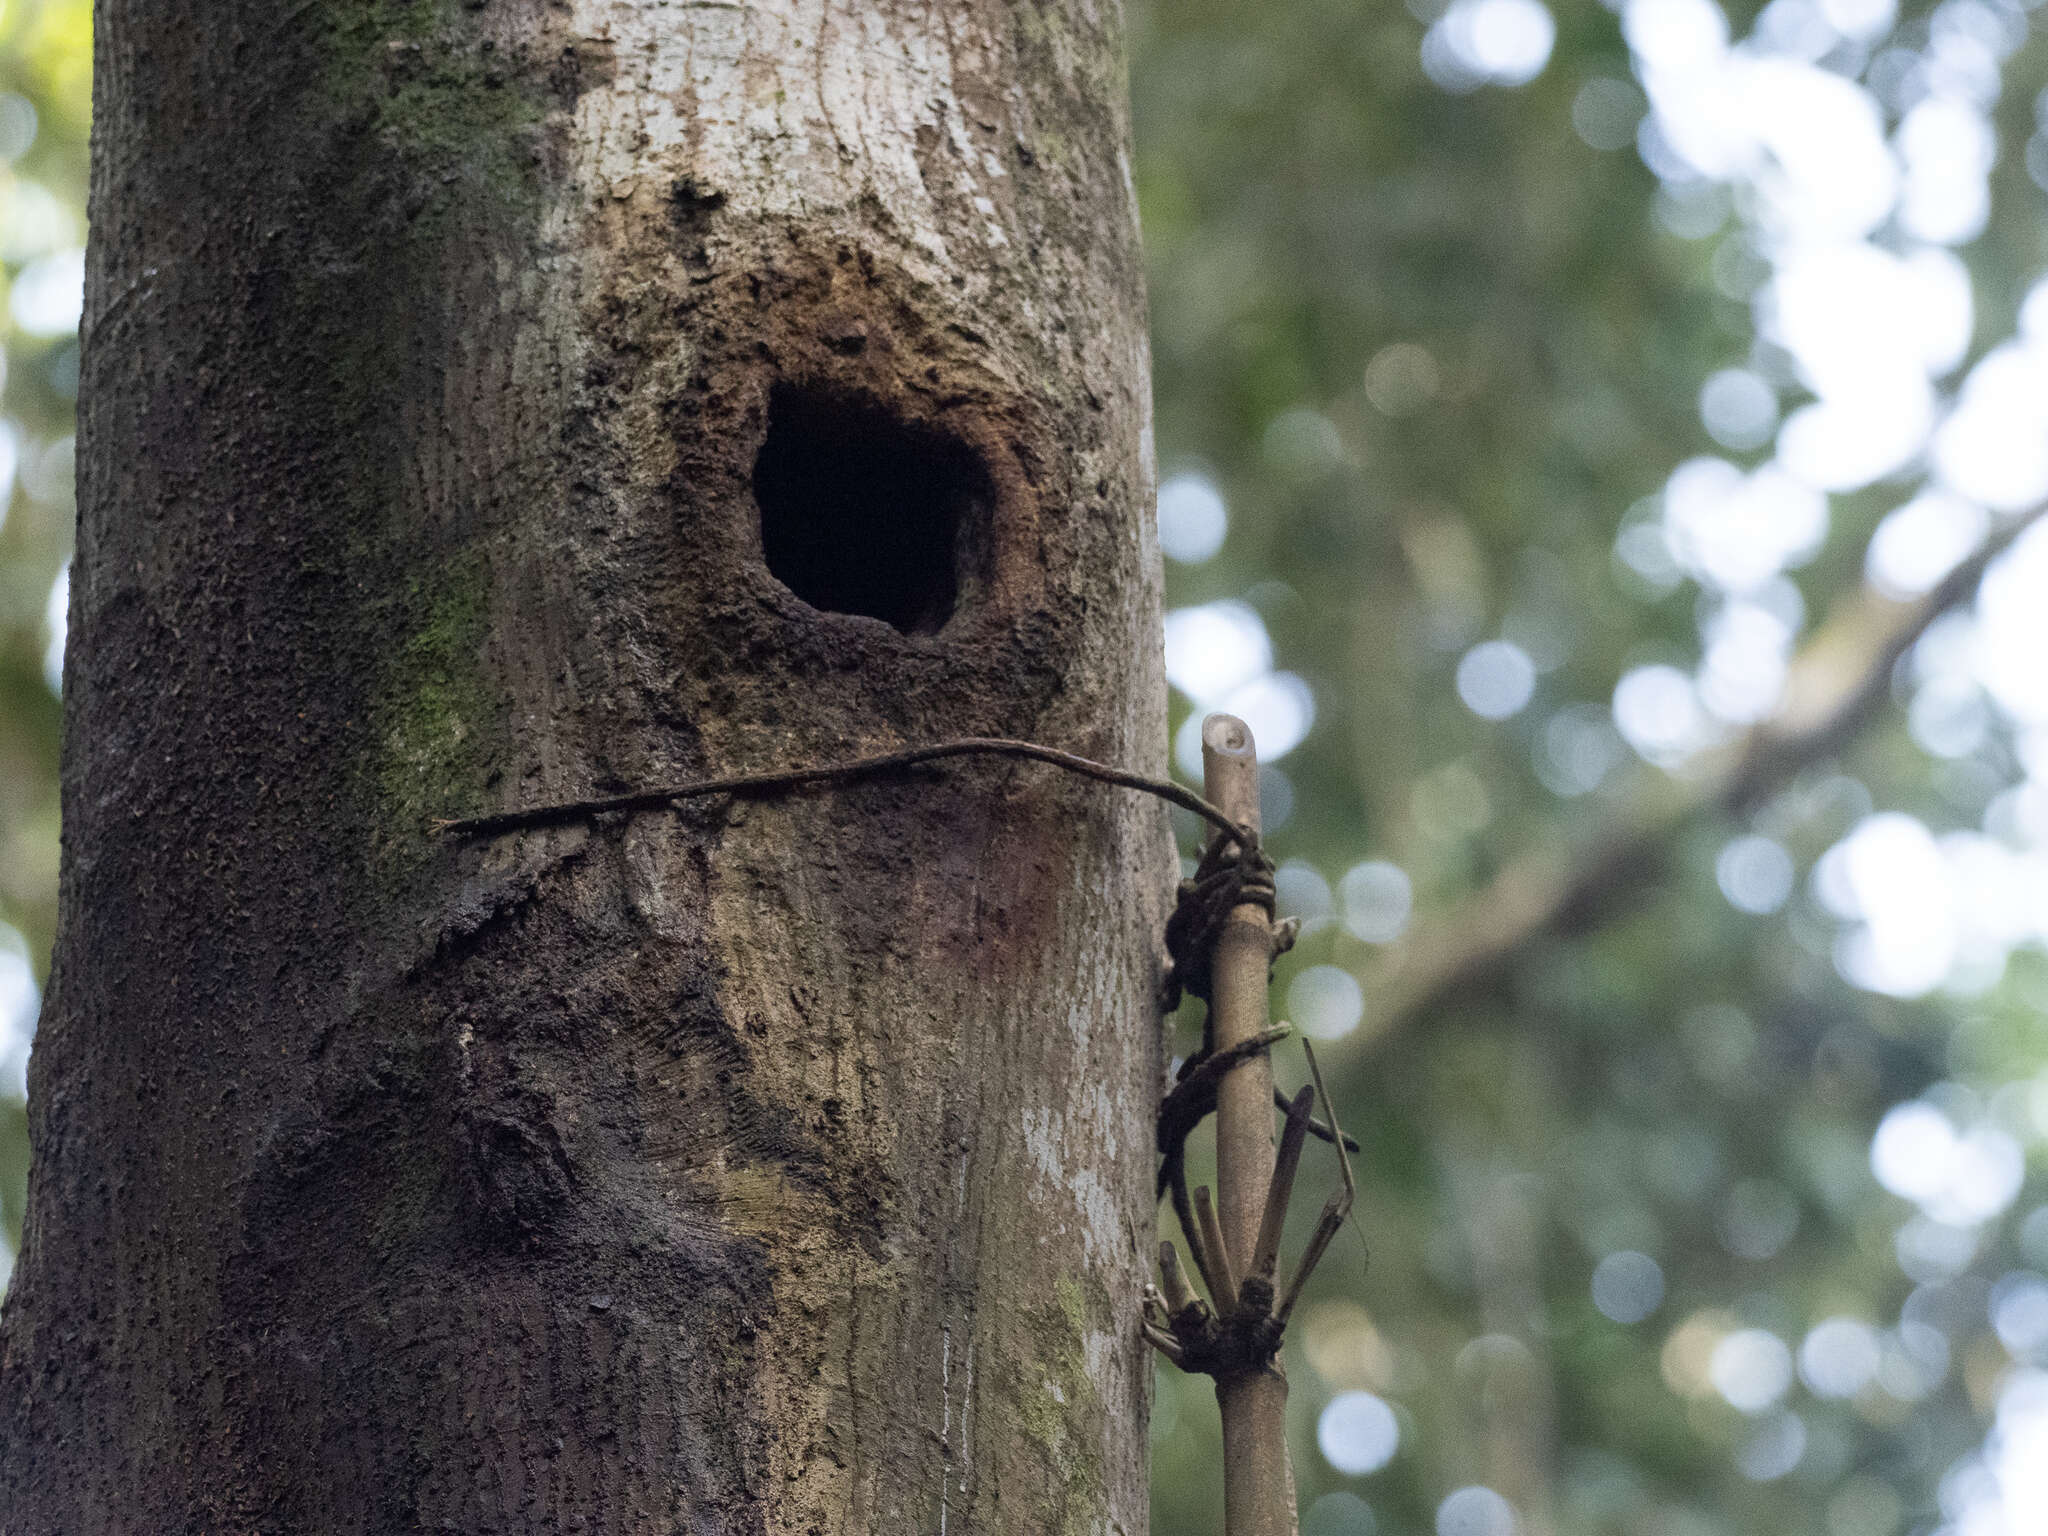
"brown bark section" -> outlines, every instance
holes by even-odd
[[[1150,1216],[1154,950],[1170,856],[1158,807],[1030,765],[987,764],[452,845],[426,836],[426,820],[973,735],[1024,737],[1150,769],[1163,734],[1142,317],[1115,6],[1087,3],[578,0],[228,0],[207,10],[101,0],[76,567],[68,668],[62,932],[32,1075],[32,1209],[0,1341],[0,1502],[9,1532],[1141,1532],[1147,1368],[1134,1330]]]

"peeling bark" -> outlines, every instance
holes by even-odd
[[[200,24],[174,6],[100,0],[77,554],[67,671],[62,931],[30,1081],[35,1156],[27,1237],[0,1335],[0,1492],[10,1532],[1142,1532],[1147,1380],[1135,1323],[1150,1234],[1150,1117],[1159,1078],[1154,954],[1171,854],[1158,806],[1028,765],[992,763],[448,846],[425,821],[976,734],[1023,737],[1154,770],[1163,734],[1146,361],[1114,1],[224,0]]]

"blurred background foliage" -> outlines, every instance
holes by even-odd
[[[54,679],[62,645],[63,572],[74,530],[72,421],[78,380],[78,328],[89,117],[91,8],[88,0],[0,4],[0,369],[0,1213],[7,1239],[3,1269],[10,1270],[23,1210],[28,1152],[23,1108],[24,1070],[54,928],[58,853],[58,705]]]
[[[1324,1041],[1361,1154],[1363,1244],[1346,1231],[1290,1330],[1295,1450],[1305,1534],[2007,1536],[2048,1529],[2048,1031],[2048,547],[2026,521],[2048,493],[2047,55],[2018,0],[1557,1],[1131,0],[1137,172],[1151,274],[1176,761],[1194,767],[1192,721],[1220,706],[1250,718],[1265,748],[1268,831],[1303,938],[1276,976],[1282,1013]],[[70,528],[90,27],[86,0],[0,0],[0,325],[0,1214],[16,1239],[25,1167],[21,1077],[52,934],[57,851],[55,686]],[[1155,1530],[1174,1536],[1218,1531],[1221,1459],[1208,1384],[1161,1369],[1155,1423]]]
[[[1196,772],[1192,722],[1210,707],[1245,713],[1267,747],[1269,841],[1304,939],[1277,972],[1282,1014],[1330,1043],[1344,1120],[1361,1137],[1364,1245],[1342,1236],[1289,1337],[1296,1464],[1305,1533],[2016,1536],[2048,1525],[2048,1196],[2038,1172],[2048,1126],[2045,820],[2032,774],[2048,770],[2048,581],[2040,538],[2021,534],[1980,589],[1970,551],[2013,539],[2048,491],[2048,370],[2040,367],[2048,142],[2037,132],[2048,53],[2013,0],[1736,0],[1408,0],[1136,0],[1132,70],[1153,322],[1177,762]],[[1180,1536],[1219,1530],[1219,1433],[1208,1383],[1159,1370],[1154,1530]]]

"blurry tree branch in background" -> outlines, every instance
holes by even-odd
[[[1363,978],[1373,1018],[1359,1042],[1369,1051],[1473,990],[1493,982],[1532,945],[1548,936],[1584,933],[1614,916],[1623,901],[1659,875],[1680,835],[1702,815],[1746,816],[1806,768],[1840,751],[1862,731],[1887,697],[1895,667],[1939,617],[1973,597],[1989,566],[2048,509],[2039,505],[2008,523],[1915,602],[1895,602],[1866,587],[1835,611],[1792,660],[1783,701],[1776,713],[1704,760],[1668,794],[1621,816],[1622,829],[1567,860],[1548,847],[1513,861],[1480,893],[1442,918],[1424,923]]]

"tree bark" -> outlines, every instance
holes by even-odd
[[[460,843],[430,836],[427,821],[976,734],[1024,737],[1147,769],[1164,739],[1146,367],[1118,12],[1113,0],[224,0],[201,17],[155,0],[100,0],[77,551],[67,669],[61,934],[31,1078],[34,1186],[0,1351],[0,1491],[9,1532],[1142,1532],[1148,1367],[1138,1344],[1160,1039],[1152,997],[1171,850],[1158,806],[1032,765],[989,763]]]

